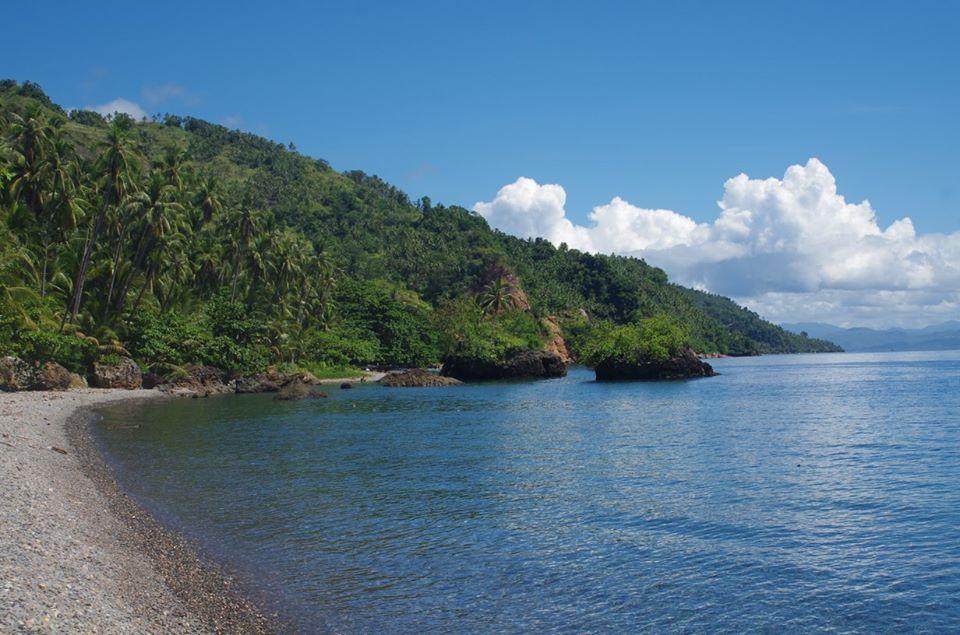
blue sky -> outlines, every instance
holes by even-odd
[[[500,189],[522,177],[564,188],[563,214],[576,226],[590,226],[590,211],[618,197],[643,209],[670,209],[697,223],[714,222],[726,180],[743,172],[754,178],[783,177],[786,169],[815,157],[824,163],[849,203],[869,199],[880,228],[909,215],[918,234],[956,232],[960,227],[960,82],[959,4],[944,2],[688,2],[630,3],[498,2],[178,3],[45,3],[24,4],[7,14],[2,56],[5,76],[40,82],[55,101],[69,107],[97,106],[123,97],[148,111],[190,114],[295,143],[301,152],[326,159],[337,169],[362,169],[391,181],[415,197],[428,194],[434,201],[466,205],[493,201]],[[921,323],[937,316],[925,314],[902,319]]]

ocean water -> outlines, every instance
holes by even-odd
[[[281,614],[291,629],[309,632],[440,632],[829,631],[960,631],[960,352],[774,356],[715,360],[720,377],[683,382],[599,384],[586,369],[574,368],[566,379],[425,389],[389,389],[373,386],[329,390],[330,398],[288,403],[258,395],[120,405],[105,411],[96,433],[123,486],[164,521],[238,569]]]

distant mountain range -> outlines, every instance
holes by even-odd
[[[782,324],[782,328],[795,333],[806,333],[809,337],[829,340],[841,346],[845,351],[852,352],[906,351],[913,350],[947,350],[960,349],[960,322],[956,320],[917,329],[905,329],[899,328],[880,330],[860,327],[852,328],[844,328],[817,322],[804,323]]]

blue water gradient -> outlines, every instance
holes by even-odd
[[[600,384],[583,368],[559,380],[471,385],[456,388],[331,390],[329,399],[281,403],[261,395],[119,405],[106,411],[97,433],[124,486],[162,519],[248,572],[297,630],[350,632],[713,631],[955,631],[960,629],[960,352],[776,356],[715,360],[720,377],[685,382]]]

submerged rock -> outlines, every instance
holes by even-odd
[[[92,382],[94,387],[99,388],[139,389],[142,385],[142,375],[139,367],[131,358],[123,358],[118,364],[103,364],[95,361],[92,366]]]
[[[692,349],[686,348],[677,355],[668,359],[660,361],[651,361],[639,364],[632,364],[614,361],[601,363],[594,369],[597,381],[628,380],[637,380],[646,381],[682,379],[713,376],[717,374],[709,364],[700,359]]]
[[[537,351],[527,350],[515,354],[503,360],[492,361],[461,358],[449,358],[445,360],[441,371],[442,375],[465,381],[522,378],[548,378],[566,376],[567,365],[557,353],[546,351]]]
[[[417,368],[402,371],[389,373],[379,380],[379,383],[388,387],[434,387],[460,385],[463,383],[456,379],[435,374],[423,369]]]

